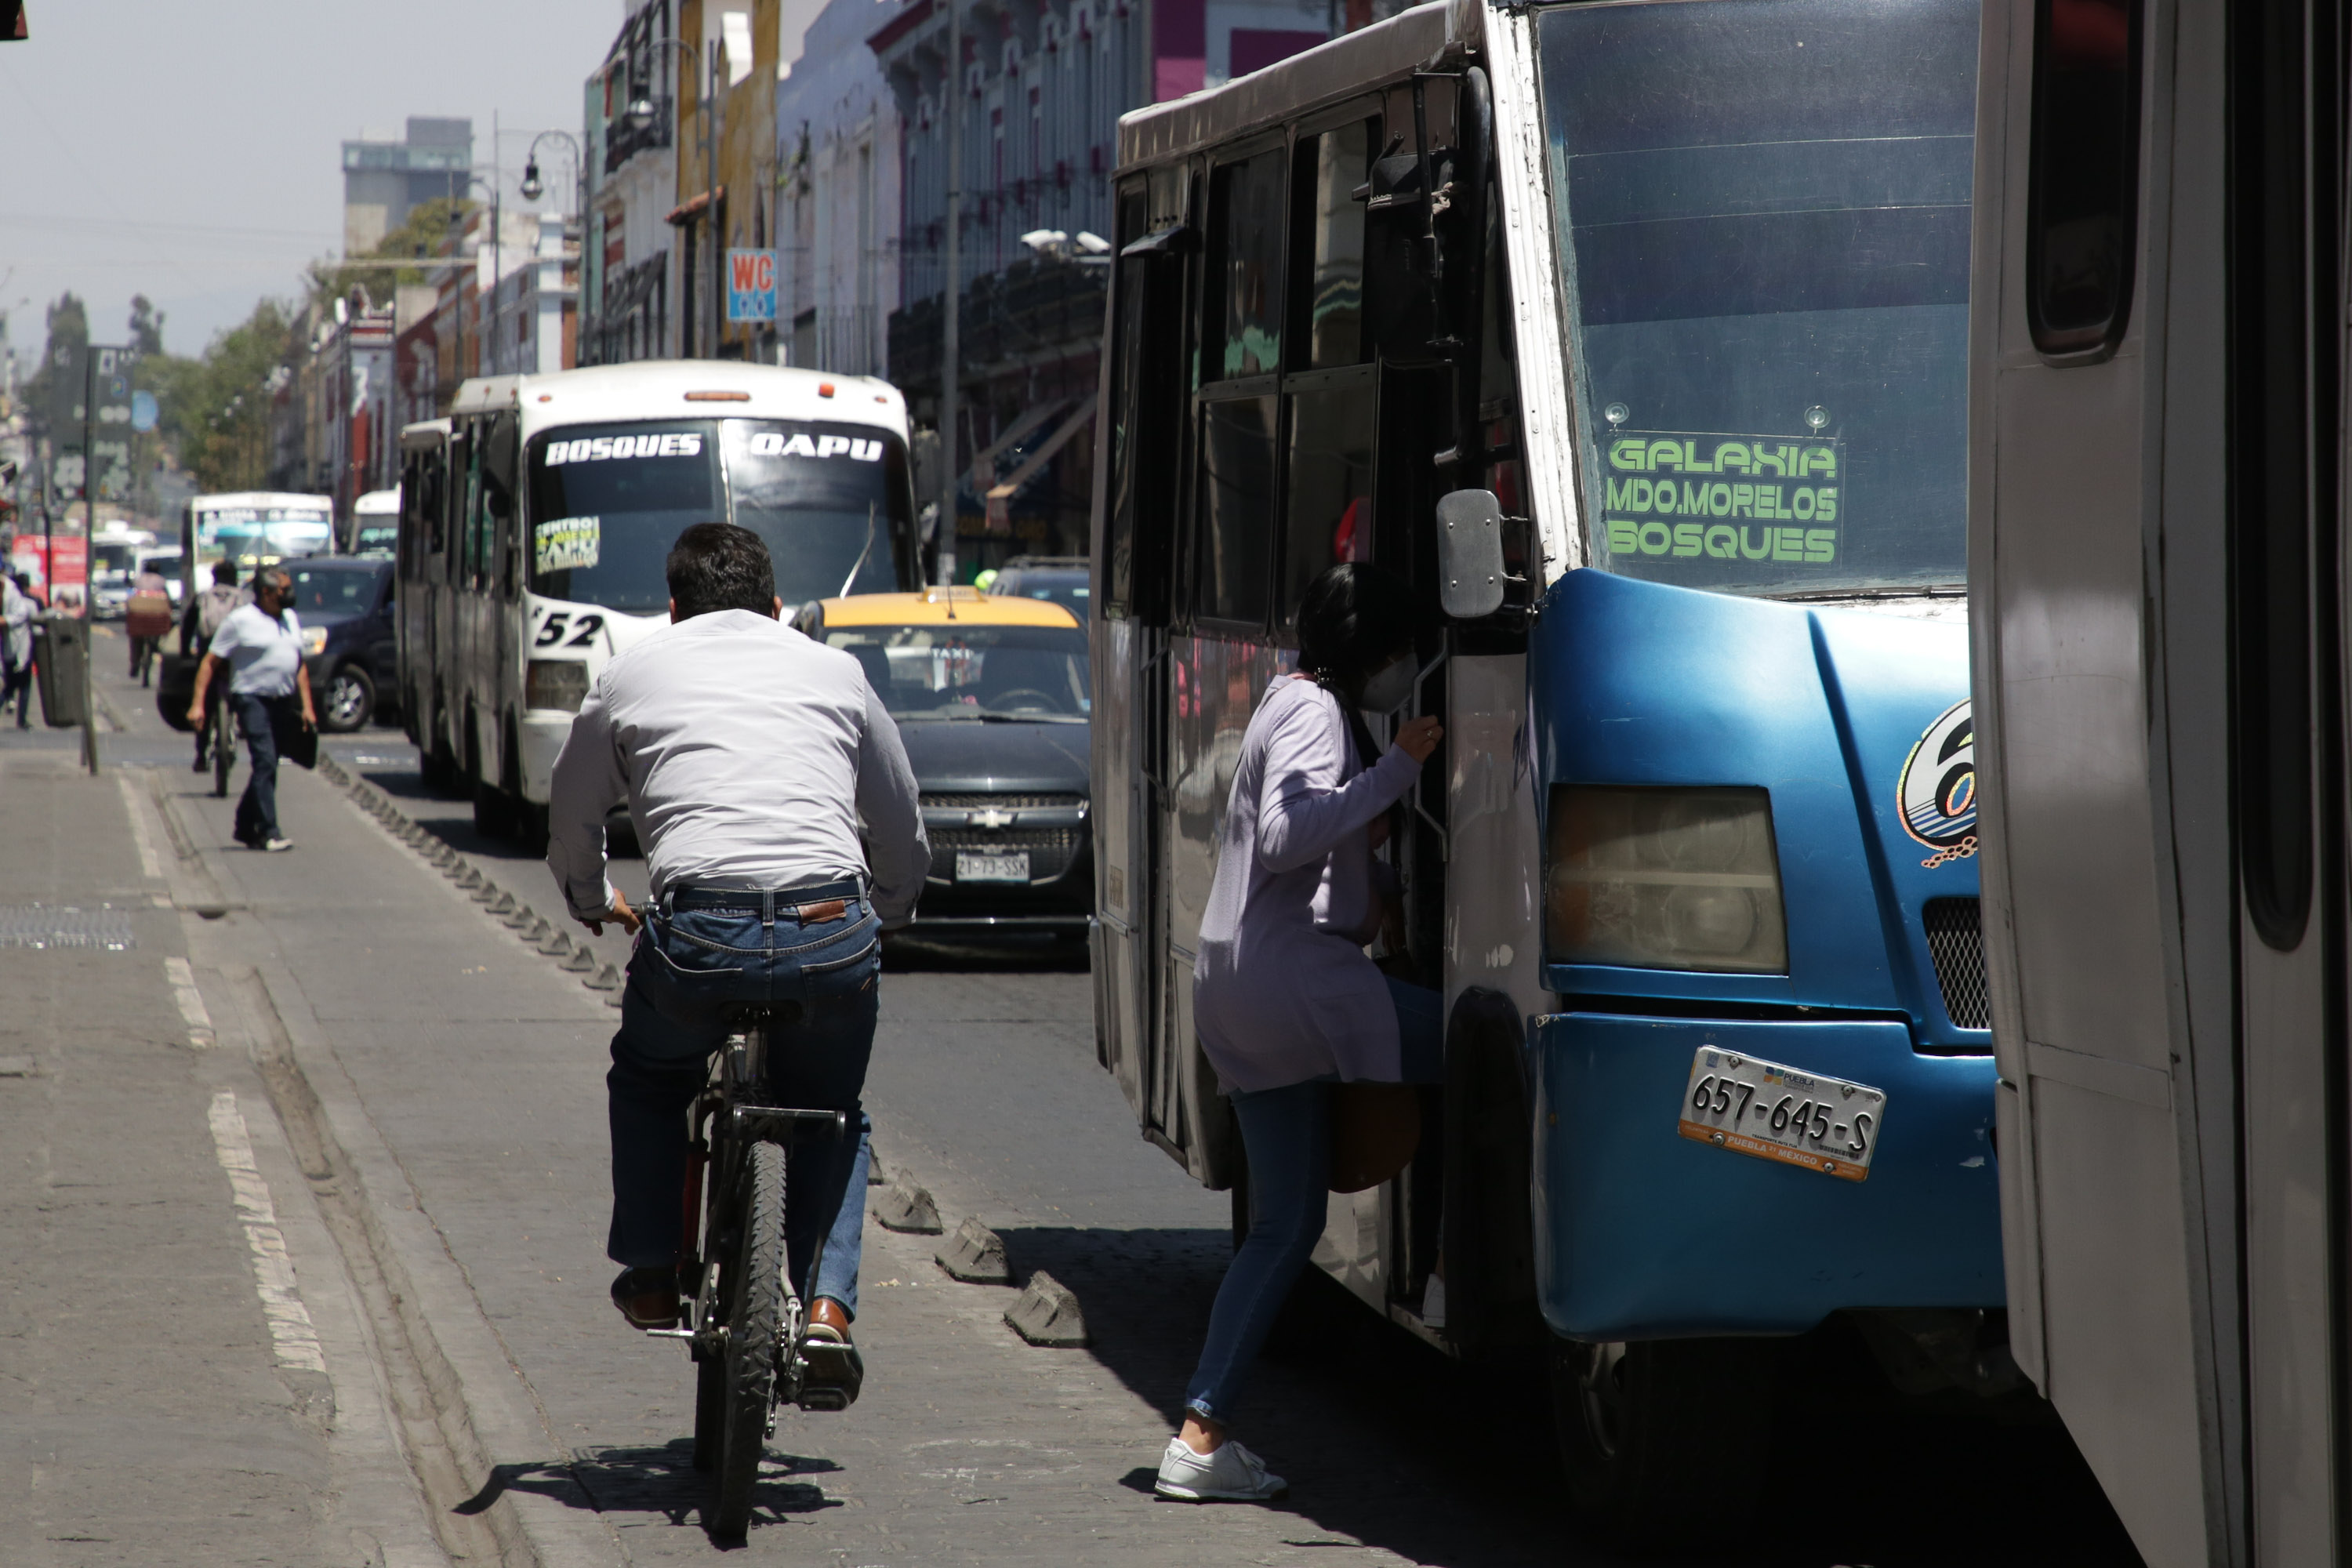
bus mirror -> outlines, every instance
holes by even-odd
[[[1504,604],[1507,574],[1502,543],[1503,512],[1496,496],[1488,489],[1463,489],[1445,494],[1436,504],[1442,608],[1447,616],[1460,620],[1478,619],[1495,614]]]

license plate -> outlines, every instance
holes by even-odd
[[[1030,858],[1028,852],[984,853],[959,851],[956,859],[956,878],[959,882],[988,882],[1025,883],[1030,881]]]
[[[1865,1181],[1883,1128],[1885,1096],[1881,1089],[1710,1047],[1696,1050],[1677,1125],[1682,1137],[1751,1156],[1796,1165],[1853,1182]]]

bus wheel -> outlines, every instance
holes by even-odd
[[[1744,1528],[1768,1479],[1780,1342],[1756,1339],[1695,1339],[1591,1344],[1556,1341],[1551,1348],[1550,1392],[1555,1429],[1573,1509],[1609,1542],[1629,1551],[1666,1551],[1709,1544]]]
[[[477,831],[489,837],[509,837],[513,830],[513,800],[495,785],[477,776],[472,783],[473,822]]]

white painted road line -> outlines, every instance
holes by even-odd
[[[188,1028],[191,1046],[198,1049],[211,1048],[216,1042],[216,1035],[194,978],[189,960],[182,957],[167,957],[164,961],[167,980],[173,988],[177,1006]]]
[[[257,1291],[281,1366],[322,1373],[326,1371],[320,1346],[308,1310],[299,1297],[294,1270],[267,1185],[259,1175],[246,1125],[233,1091],[221,1091],[213,1098],[208,1118],[219,1163],[229,1177],[236,1206],[252,1252]]]
[[[160,860],[150,836],[145,816],[129,771],[118,769],[115,773],[118,787],[121,795],[144,877],[153,880],[163,880],[164,876]]]

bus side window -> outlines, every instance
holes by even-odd
[[[1108,489],[1102,557],[1102,612],[1108,618],[1131,616],[1149,625],[1165,625],[1169,611],[1170,548],[1174,530],[1177,467],[1182,416],[1181,300],[1186,283],[1183,231],[1172,212],[1155,215],[1146,176],[1124,181],[1116,197],[1116,233],[1121,253],[1140,243],[1148,248],[1118,258],[1117,317],[1114,327]],[[1154,216],[1168,219],[1163,230]]]
[[[2137,234],[2141,0],[2038,0],[2032,89],[2032,125],[2027,243],[2027,314],[2033,342],[2044,354],[2063,355],[2110,350],[2121,340],[2128,314]]]
[[[1377,424],[1377,368],[1369,363],[1363,324],[1365,206],[1354,193],[1367,180],[1379,122],[1363,119],[1297,141],[1294,174],[1298,212],[1294,244],[1306,264],[1296,270],[1293,342],[1299,351],[1297,374],[1285,379],[1286,505],[1281,625],[1290,626],[1307,584],[1335,563],[1372,559],[1373,434]]]
[[[1284,315],[1285,153],[1276,147],[1215,168],[1212,171],[1202,381],[1205,384],[1199,411],[1200,478],[1192,567],[1193,615],[1200,619],[1262,630],[1271,612],[1278,500],[1277,400],[1274,380],[1280,369]]]

